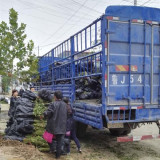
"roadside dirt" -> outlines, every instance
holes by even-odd
[[[60,159],[65,160],[160,160],[160,152],[159,154],[160,146],[160,141],[159,139],[136,142],[122,143],[117,143],[115,137],[111,136],[108,130],[102,131],[94,130],[90,128],[89,128],[85,137],[86,138],[84,138],[80,140],[82,145],[83,153],[81,154],[77,153],[76,147],[74,143],[72,141],[71,148],[71,154],[67,156],[64,156]],[[42,153],[38,151],[35,147],[30,145],[26,145],[22,143],[14,141],[6,141],[2,140],[2,136],[0,139],[0,160],[54,160],[53,155],[46,153]],[[131,134],[138,135],[146,134],[150,133],[153,134],[157,134],[158,132],[157,126],[154,124],[150,125],[147,125],[143,126],[139,129],[134,130]]]
[[[20,142],[16,141],[3,140],[1,136],[0,141],[0,160],[38,160],[49,159],[49,157],[48,156],[44,154],[39,152],[35,147],[30,145],[26,145]]]
[[[89,128],[85,137],[86,138],[80,139],[80,140],[82,148],[82,155],[77,152],[76,146],[73,141],[71,144],[71,154],[67,156],[63,156],[60,160],[160,160],[160,139],[140,141],[139,142],[117,143],[116,141],[116,137],[111,136],[108,130],[107,129],[102,131],[97,130],[90,128]],[[3,140],[2,136],[0,136],[0,160],[54,160],[54,155],[46,153],[42,153],[38,151],[35,147],[31,145],[27,145],[20,142],[14,141]],[[152,124],[144,125],[132,131],[133,132],[129,135],[149,135],[158,134],[158,127],[154,123]],[[6,123],[7,117],[6,119],[7,113],[7,105],[3,105],[3,111],[0,115],[0,131],[4,131]]]

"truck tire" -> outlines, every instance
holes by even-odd
[[[111,135],[115,136],[119,136],[123,134],[124,130],[125,129],[109,129],[109,130],[111,134]]]
[[[76,131],[77,137],[81,138],[85,136],[88,125],[85,124],[80,122],[76,122]]]
[[[131,133],[131,129],[128,128],[127,130],[123,130],[125,131],[121,134],[124,135],[129,135],[127,134]]]
[[[127,135],[131,132],[131,129],[127,123],[125,123],[124,126],[124,128],[123,128],[109,129],[110,133],[115,136],[117,136],[124,135],[122,136]]]

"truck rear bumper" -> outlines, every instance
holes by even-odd
[[[135,116],[135,120],[139,120],[142,121],[140,120],[145,121],[155,121],[160,120],[160,108],[148,108],[144,109],[137,109],[136,112]]]
[[[113,110],[108,110],[107,113],[106,117],[107,123],[126,123],[133,122],[131,123],[138,122],[136,123],[145,122],[154,122],[160,120],[160,108],[156,107],[155,108],[151,108],[147,107],[149,108],[130,109],[129,111],[126,107],[124,110],[114,110],[114,108],[111,109]]]

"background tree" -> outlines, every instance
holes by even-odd
[[[0,75],[8,76],[13,77],[19,75],[17,76],[21,76],[20,71],[22,74],[22,70],[28,68],[26,69],[31,71],[32,72],[28,72],[31,74],[36,72],[37,67],[37,63],[33,64],[29,62],[33,62],[33,63],[37,61],[34,54],[33,53],[34,43],[31,39],[27,44],[26,41],[27,36],[25,33],[26,24],[22,23],[19,24],[18,21],[18,14],[12,7],[9,11],[9,24],[3,21],[0,24],[0,63],[1,61],[0,70]]]
[[[8,76],[3,76],[2,79],[2,92],[5,93],[3,94],[8,93],[9,89],[10,81],[11,83],[11,78]]]
[[[38,58],[34,56],[29,56],[29,57],[26,62],[26,66],[29,68],[25,70],[21,70],[19,73],[20,81],[25,82],[29,82],[27,83],[31,82],[35,82],[39,79],[38,72]]]

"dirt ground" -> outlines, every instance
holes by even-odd
[[[80,140],[82,148],[82,154],[77,153],[76,146],[73,141],[71,144],[71,154],[67,156],[63,156],[60,160],[160,160],[160,139],[147,140],[143,141],[135,142],[120,143],[116,142],[116,137],[111,136],[108,130],[107,129],[102,131],[97,130],[90,128],[88,128],[85,138],[81,139]],[[54,156],[52,154],[39,152],[35,147],[31,145],[27,145],[20,142],[14,141],[9,141],[3,140],[2,136],[0,136],[0,160],[54,160]],[[132,132],[130,135],[143,135],[158,134],[158,129],[155,123],[149,124],[141,126],[141,127],[134,130]],[[0,127],[3,131],[4,123],[5,122],[3,117],[1,113],[0,116]]]
[[[85,138],[81,139],[82,150],[83,150],[82,154],[77,153],[75,144],[72,141],[71,148],[71,154],[67,156],[64,156],[60,159],[65,160],[160,160],[160,152],[159,154],[160,146],[160,140],[158,139],[152,140],[148,140],[136,142],[118,143],[116,142],[116,138],[110,135],[109,131],[108,130],[100,131],[89,128],[85,137]],[[2,140],[2,136],[0,139],[0,160],[54,160],[53,156],[52,154],[44,153],[39,152],[35,147],[30,145],[26,145],[22,143],[14,141],[6,141]],[[133,135],[152,134],[157,134],[158,132],[157,126],[154,124],[150,125],[146,125],[132,132]]]

